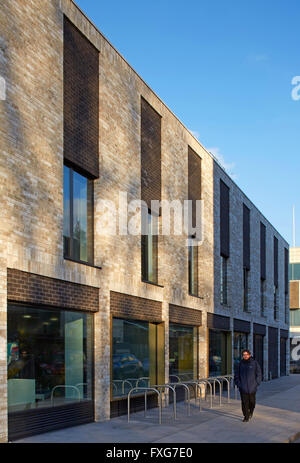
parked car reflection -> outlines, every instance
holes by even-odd
[[[144,371],[142,362],[133,354],[129,353],[122,354],[117,354],[113,355],[113,375],[114,379],[125,379],[129,377],[139,378],[139,377],[143,376]]]

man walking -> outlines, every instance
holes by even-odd
[[[249,350],[246,349],[242,351],[242,359],[239,364],[235,372],[235,376],[234,380],[235,384],[239,388],[241,399],[242,409],[244,417],[243,422],[248,422],[252,417],[256,402],[256,391],[262,380],[262,375],[260,366],[258,362],[252,358]]]

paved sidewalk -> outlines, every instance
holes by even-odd
[[[44,434],[16,441],[16,442],[41,443],[177,443],[277,443],[293,441],[295,437],[299,438],[300,426],[300,375],[293,375],[262,383],[257,394],[257,403],[253,418],[247,423],[243,423],[240,400],[238,395],[238,401],[232,398],[231,403],[227,403],[227,393],[224,394],[222,407],[218,406],[218,397],[216,397],[213,410],[209,408],[209,402],[203,402],[203,411],[199,413],[199,404],[196,408],[194,400],[191,400],[191,416],[187,417],[187,409],[183,402],[178,403],[178,419],[175,423],[172,414],[173,408],[163,409],[162,425],[158,425],[158,409],[149,410],[146,419],[143,412],[132,414],[130,423],[127,422],[127,416],[119,417],[106,422],[87,424]]]

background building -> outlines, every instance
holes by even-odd
[[[38,0],[4,2],[1,10],[0,67],[6,82],[6,101],[1,101],[0,124],[0,431],[0,441],[95,420],[105,420],[126,412],[126,395],[132,384],[154,384],[232,372],[244,346],[252,349],[263,369],[265,380],[288,374],[288,244],[257,209],[213,158],[138,75],[71,0],[45,2],[41,10]],[[162,228],[163,210],[155,211],[151,201],[204,200],[204,239],[200,246],[192,246],[195,236],[154,234]],[[126,193],[128,201],[142,199],[145,205],[144,226],[151,234],[124,234],[124,216],[118,220],[118,234],[103,233],[103,199],[120,207]],[[143,398],[137,393],[132,402],[133,411],[143,408]]]
[[[290,284],[290,350],[291,354],[290,365],[290,369],[291,373],[300,373],[300,351],[299,347],[300,339],[300,293],[299,289],[300,281],[300,248],[292,247],[290,250],[290,262],[289,266]]]

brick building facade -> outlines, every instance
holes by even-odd
[[[6,83],[6,99],[0,102],[0,418],[0,441],[93,420],[105,420],[124,411],[124,381],[129,375],[144,375],[152,384],[158,380],[168,383],[170,374],[203,377],[220,372],[231,373],[243,342],[255,351],[262,363],[265,380],[288,373],[289,350],[287,332],[284,250],[289,246],[227,174],[71,0],[51,0],[43,2],[15,0],[4,4],[0,13],[0,73]],[[119,204],[121,192],[126,192],[128,201],[143,199],[147,205],[148,219],[152,221],[151,200],[174,200],[199,199],[203,200],[204,238],[196,251],[186,245],[186,236],[171,234],[144,241],[136,234],[102,234],[101,199]],[[261,275],[260,222],[266,227],[266,273]],[[220,196],[220,180],[227,186],[227,210]],[[29,353],[34,371],[26,375],[22,369]],[[243,221],[243,204],[250,211],[248,222]],[[156,220],[162,228],[162,211]],[[122,361],[128,370],[122,377]],[[133,406],[138,409],[140,405],[138,396]],[[71,371],[72,360],[79,371]],[[79,390],[79,403],[73,404]]]

